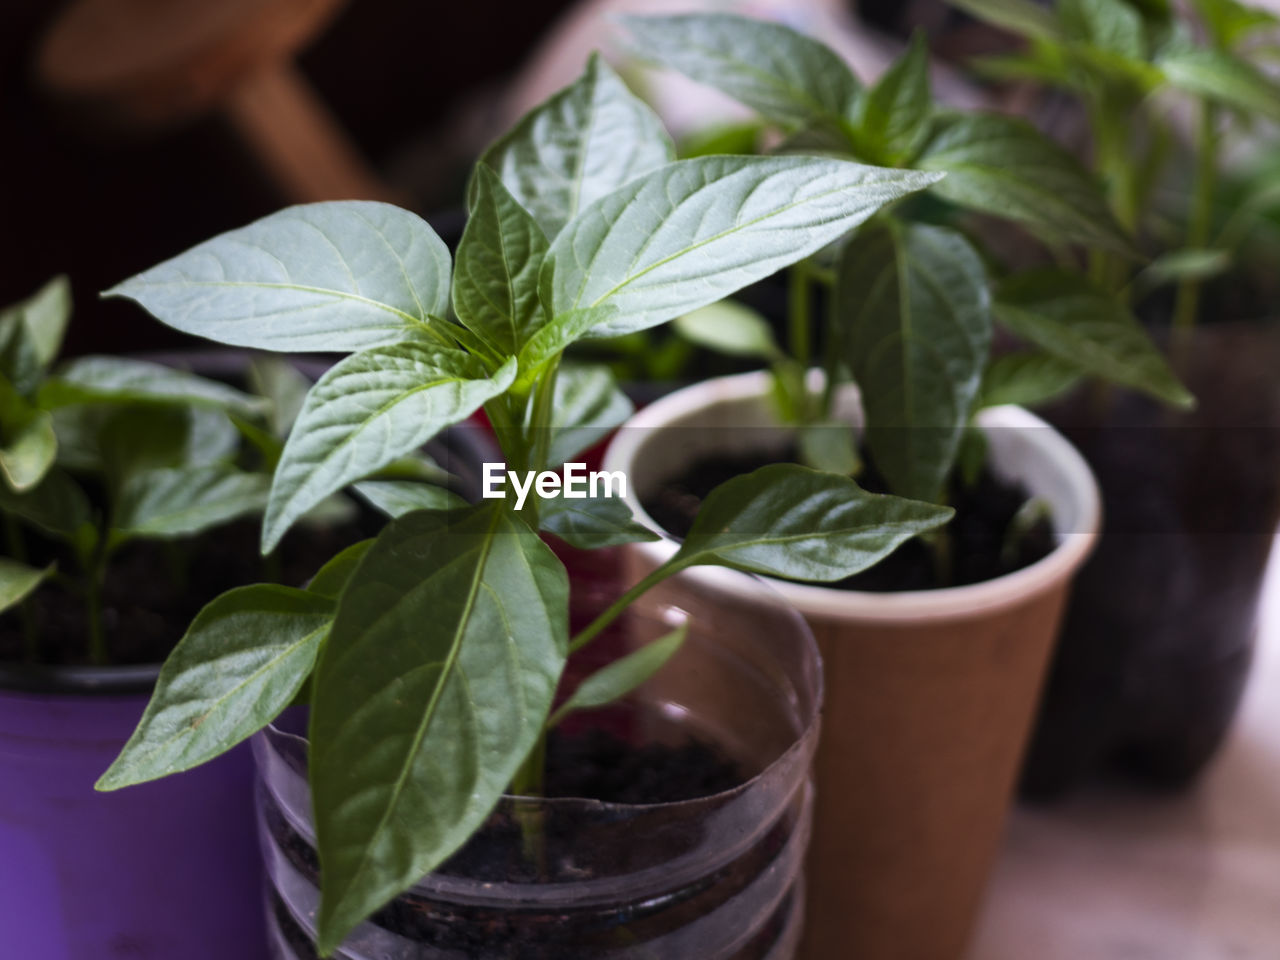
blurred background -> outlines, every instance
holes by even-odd
[[[56,273],[70,274],[77,306],[66,353],[125,353],[192,345],[126,301],[99,301],[96,293],[211,236],[295,202],[355,198],[392,200],[425,215],[447,240],[456,240],[469,164],[489,140],[522,112],[578,75],[589,50],[602,47],[640,94],[653,101],[680,140],[736,108],[709,91],[626,65],[609,13],[624,9],[663,12],[712,7],[783,20],[837,47],[864,80],[874,80],[903,49],[913,31],[924,31],[935,58],[933,84],[943,102],[1022,113],[1084,152],[1086,126],[1071,98],[1021,85],[980,83],[964,66],[970,58],[1007,52],[1017,42],[936,0],[633,0],[533,0],[455,4],[376,0],[3,0],[0,17],[0,304],[18,301]],[[981,960],[1074,957],[1127,960],[1272,960],[1280,955],[1280,782],[1280,746],[1273,733],[1280,723],[1280,643],[1260,650],[1241,718],[1212,775],[1188,794],[1167,796],[1103,787],[1050,810],[1017,813],[974,955]],[[1264,216],[1235,269],[1209,291],[1209,320],[1274,318],[1280,295],[1280,214]],[[1280,194],[1280,156],[1241,157],[1242,178]],[[1276,572],[1272,570],[1269,636],[1280,636]],[[1279,12],[1280,0],[1256,0]]]
[[[350,185],[370,194],[385,190],[422,213],[446,208],[458,201],[466,157],[486,128],[485,118],[535,42],[570,3],[566,0],[453,4],[374,0],[347,3],[169,0],[67,4],[36,0],[5,0],[0,9],[0,221],[5,225],[0,240],[0,302],[15,302],[52,274],[66,272],[73,278],[79,317],[70,332],[70,352],[121,351],[173,346],[177,336],[124,303],[94,303],[96,292],[199,241],[291,203]],[[295,149],[303,169],[283,171],[272,162],[279,147],[286,165]],[[306,172],[315,166],[332,170],[316,187]],[[299,141],[296,147],[270,142],[273,129]]]
[[[938,0],[531,0],[520,4],[474,2],[469,5],[406,3],[405,0],[8,0],[0,5],[0,303],[14,302],[59,271],[70,274],[75,289],[79,320],[72,327],[69,353],[170,348],[181,338],[124,303],[94,303],[96,292],[221,230],[238,226],[292,202],[348,198],[392,199],[430,218],[445,236],[456,230],[468,164],[495,133],[577,74],[591,49],[601,48],[640,93],[654,101],[677,136],[694,132],[708,119],[742,111],[708,90],[628,65],[609,14],[620,10],[681,11],[702,6],[774,18],[821,37],[847,57],[864,80],[874,80],[903,48],[913,31],[924,31],[934,54],[934,84],[943,102],[1024,113],[1067,143],[1081,138],[1085,127],[1071,98],[1034,91],[1028,85],[978,83],[964,67],[972,58],[1016,49],[1017,41]],[[1276,290],[1274,271],[1248,286],[1232,285],[1218,298],[1231,311],[1255,316]],[[1232,303],[1230,290],[1248,289],[1256,295],[1248,303]]]

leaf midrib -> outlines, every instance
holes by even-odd
[[[682,560],[681,567],[695,564],[699,556],[715,555],[723,551],[735,551],[757,546],[785,545],[806,540],[827,540],[836,536],[862,536],[866,530],[884,530],[885,522],[880,522],[833,530],[763,537],[698,548]],[[904,534],[909,535],[915,531],[901,530],[910,522],[896,521],[892,530],[886,536],[889,540]],[[866,552],[868,548],[854,548]],[[707,535],[710,536],[722,536],[725,534]],[[911,522],[912,527],[917,525]]]
[[[778,77],[766,70],[758,68],[746,60],[728,55],[720,50],[693,41],[688,44],[689,49],[699,53],[706,59],[721,65],[736,66],[758,81],[763,81],[765,86],[788,95],[793,101],[808,108],[812,115],[809,119],[832,120],[838,127],[844,120],[843,116],[819,100],[803,87],[797,87],[788,80],[780,83]],[[740,97],[719,87],[724,92],[739,102],[743,102]],[[765,112],[752,106],[757,113]]]
[[[284,283],[260,281],[202,280],[183,279],[170,281],[140,280],[135,282],[138,287],[242,287],[285,290],[322,295],[336,299],[347,300],[364,304],[394,315],[415,326],[429,327],[427,316],[416,317],[390,304],[359,295],[331,288],[319,287],[293,283]],[[248,316],[244,320],[254,320],[257,316]],[[120,287],[120,292],[124,292],[124,288]]]
[[[734,234],[751,228],[762,222],[814,201],[822,199],[849,190],[849,185],[808,196],[804,198],[773,209],[762,215],[744,223],[739,223],[728,229],[676,251],[621,281],[592,302],[589,307],[597,307],[620,290],[674,260]],[[681,204],[687,201],[687,196],[680,201]],[[889,180],[881,183],[888,184]]]
[[[443,386],[455,384],[494,384],[493,378],[470,379],[456,376],[441,378],[416,385],[412,388],[398,393],[360,421],[358,425],[315,460],[288,460],[289,443],[285,448],[280,461],[281,466],[288,464],[300,470],[302,477],[290,494],[287,503],[294,499],[313,482],[322,467],[355,442],[382,417],[386,416],[390,410],[421,392]],[[274,529],[275,517],[273,513],[268,519],[267,527]],[[277,509],[284,515],[284,506]],[[419,424],[417,430],[423,429],[423,424]],[[339,377],[330,382],[335,384]],[[271,514],[270,503],[267,509]]]
[[[369,836],[376,839],[384,831],[393,811],[397,806],[413,767],[412,760],[418,753],[433,720],[448,679],[456,667],[464,635],[474,608],[501,513],[495,509],[481,545],[462,612],[450,644],[450,650],[441,667],[439,677],[411,742],[411,748],[406,755],[408,759],[400,771],[378,824]],[[372,843],[366,843],[359,862],[351,873],[346,892],[358,885],[357,881],[368,866]]]
[[[213,699],[199,717],[199,723],[185,722],[177,732],[139,755],[139,761],[129,764],[129,769],[136,768],[140,762],[153,756],[167,746],[183,739],[190,739],[210,716],[228,700],[250,684],[318,636],[328,631],[333,623],[330,615],[321,626],[311,631],[298,640],[280,648],[280,652],[223,694]],[[181,759],[164,767],[166,774],[176,772],[180,769]],[[295,688],[290,691],[290,700],[305,681],[306,675],[302,674]],[[295,613],[273,615],[288,618],[299,615]],[[226,657],[207,661],[203,665],[210,665]],[[118,776],[110,782],[119,781]]]

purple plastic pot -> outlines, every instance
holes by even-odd
[[[93,784],[114,758],[140,718],[158,668],[37,668],[0,665],[0,956],[36,960],[261,960],[266,957],[252,795],[252,760],[247,744],[202,769],[108,794],[94,792]]]

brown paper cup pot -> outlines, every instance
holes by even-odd
[[[992,581],[944,590],[875,594],[771,581],[772,590],[755,590],[736,572],[700,567],[680,575],[735,612],[784,598],[807,617],[823,653],[827,695],[816,765],[817,803],[808,872],[806,935],[800,954],[806,960],[959,960],[964,954],[993,861],[1072,577],[1091,549],[1101,521],[1097,487],[1084,460],[1061,435],[1024,409],[1005,407],[983,411],[978,422],[988,436],[990,465],[1002,477],[1018,481],[1050,505],[1058,544],[1048,556],[1029,567]],[[711,381],[677,392],[640,412],[610,445],[604,468],[627,473],[629,505],[641,521],[654,525],[639,503],[649,489],[676,474],[691,456],[741,449],[772,422],[765,376],[753,374]],[[665,541],[627,546],[627,574],[634,580],[673,554],[677,544]],[[856,393],[845,416],[856,424]]]

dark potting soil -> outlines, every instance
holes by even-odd
[[[510,958],[514,960],[563,960],[598,956],[624,944],[644,943],[690,924],[731,900],[766,871],[797,827],[795,817],[785,816],[762,839],[731,864],[657,896],[649,889],[640,900],[627,901],[624,887],[618,903],[593,904],[578,910],[541,910],[526,903],[482,906],[407,892],[373,916],[372,923],[422,946],[421,957]],[[485,883],[563,884],[657,868],[696,848],[705,838],[707,808],[701,804],[696,814],[677,808],[647,808],[635,832],[628,830],[628,812],[575,804],[569,811],[542,806],[535,820],[517,818],[505,803],[475,836],[436,873]],[[610,732],[594,728],[570,736],[554,731],[548,746],[546,794],[626,804],[655,804],[709,797],[739,785],[745,778],[738,766],[709,744],[695,740],[679,745],[632,746]],[[316,853],[267,799],[264,805],[268,828],[296,870],[315,884],[319,880]],[[793,904],[787,895],[758,934],[735,955],[735,960],[763,960],[782,932]],[[286,907],[278,901],[273,906],[278,924],[298,956],[310,960],[316,955]],[[540,833],[543,853],[532,858],[526,851],[525,830],[532,823]]]
[[[257,521],[235,522],[181,544],[141,540],[123,547],[110,563],[103,589],[103,617],[110,664],[123,665],[155,663],[165,659],[199,609],[226,589],[266,580],[300,587],[337,551],[371,533],[355,521],[331,527],[299,527],[291,531],[282,543],[272,567],[259,556],[259,525]],[[53,665],[88,664],[87,604],[80,596],[56,585],[37,590],[29,604],[40,641],[41,662]],[[16,609],[0,616],[0,662],[19,662],[25,658],[22,622]],[[34,565],[57,562],[59,570],[76,571],[76,562],[67,551],[31,538],[28,543]]]
[[[739,767],[711,745],[699,740],[690,740],[680,745],[653,743],[633,747],[611,732],[594,727],[574,736],[564,736],[556,732],[549,738],[546,793],[551,797],[579,797],[620,804],[672,803],[706,797],[738,787],[746,779]]]
[[[1054,533],[1048,518],[1038,518],[1006,551],[1006,541],[1011,522],[1030,496],[1023,486],[1000,479],[986,467],[971,487],[954,478],[946,492],[946,502],[955,508],[957,514],[948,526],[951,579],[942,583],[934,550],[918,538],[909,541],[871,569],[828,586],[840,589],[876,592],[926,590],[984,582],[1029,566],[1050,553],[1054,546]],[[772,456],[765,454],[707,457],[692,462],[684,472],[641,501],[647,513],[672,535],[683,539],[689,531],[703,499],[720,483],[773,463],[799,461],[794,446]],[[868,458],[857,483],[869,492],[888,493],[885,483]]]

